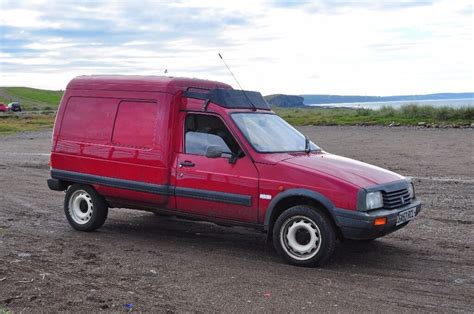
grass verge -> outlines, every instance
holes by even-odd
[[[273,107],[273,110],[292,125],[388,125],[392,123],[403,125],[416,125],[420,122],[424,122],[428,124],[453,124],[462,125],[474,122],[474,108],[470,107],[460,108],[441,107],[410,105],[406,105],[397,109],[390,107],[384,107],[378,110],[366,109],[331,109],[308,107],[310,108],[292,108],[292,109]]]
[[[19,132],[30,131],[37,131],[47,129],[53,127],[55,117],[54,114],[36,114],[32,115],[12,114],[5,114],[0,116],[0,135],[7,135]]]

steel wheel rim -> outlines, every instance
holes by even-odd
[[[76,190],[71,196],[69,200],[68,207],[68,211],[71,217],[75,223],[82,225],[88,223],[92,217],[93,212],[94,208],[91,196],[87,192],[83,190]]]
[[[314,257],[320,250],[322,241],[320,229],[312,219],[304,216],[293,216],[286,220],[283,224],[280,230],[280,242],[283,249],[291,258],[302,261],[308,260]],[[298,237],[298,232],[307,233],[306,241],[301,241],[301,237]]]

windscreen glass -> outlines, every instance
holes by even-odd
[[[306,151],[306,143],[305,136],[298,131],[277,115],[272,114],[246,113],[233,113],[232,118],[251,145],[259,152],[266,153]],[[309,146],[311,150],[321,150],[318,146],[310,141]]]

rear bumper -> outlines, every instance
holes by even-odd
[[[404,211],[412,208],[416,208],[416,215],[418,215],[421,210],[421,202],[417,200],[406,206],[392,210],[381,209],[368,212],[362,212],[335,208],[334,213],[337,224],[341,231],[345,239],[362,240],[374,239],[383,236],[400,229],[408,224],[408,222],[396,225],[398,215]],[[375,218],[387,217],[387,224],[383,226],[375,226],[373,225]]]
[[[63,191],[67,189],[68,185],[64,181],[52,178],[48,179],[47,178],[47,182],[49,189],[56,191]]]

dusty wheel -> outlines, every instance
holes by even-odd
[[[280,215],[275,223],[273,230],[273,243],[276,250],[288,263],[301,266],[317,266],[323,264],[332,254],[334,250],[336,241],[336,237],[334,228],[330,220],[316,209],[308,206],[294,206],[285,211]]]
[[[92,187],[78,184],[73,184],[67,191],[64,203],[64,210],[68,221],[73,228],[80,231],[91,231],[95,230],[103,225],[108,215],[108,207],[103,197],[98,194]]]

